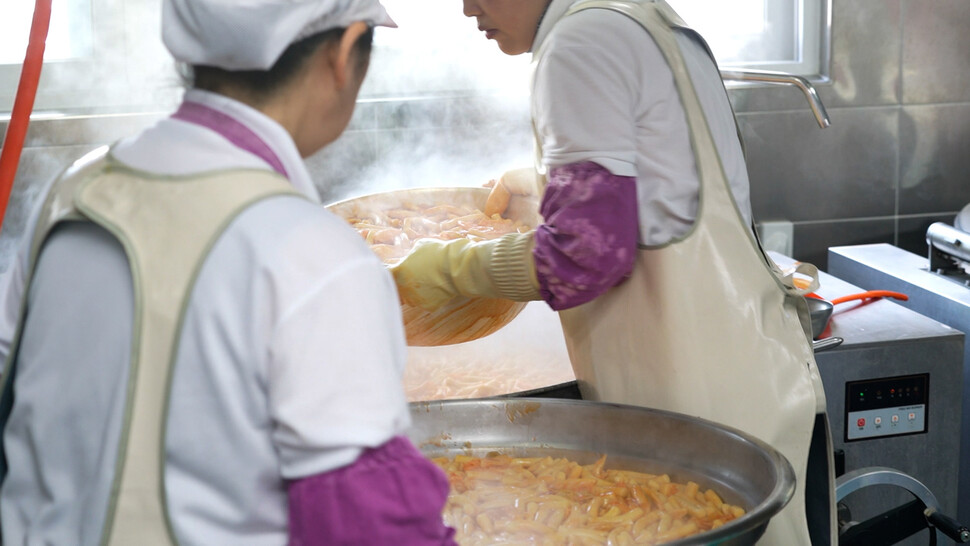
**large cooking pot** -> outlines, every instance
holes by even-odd
[[[497,331],[517,316],[526,303],[494,298],[469,298],[459,297],[435,311],[429,311],[402,303],[402,312],[408,346],[436,346],[466,342],[478,339]],[[328,205],[327,209],[344,218],[360,218],[391,209],[407,206],[428,207],[445,204],[470,206],[483,210],[490,190],[480,187],[439,187],[435,188],[418,188],[377,193],[345,200]],[[534,228],[539,220],[537,205],[534,200],[512,200],[504,216],[510,219],[519,221]]]
[[[672,545],[698,545],[715,543],[725,545],[753,545],[763,533],[769,520],[783,508],[793,495],[795,484],[794,472],[786,459],[772,447],[740,431],[686,415],[652,409],[587,401],[533,398],[454,400],[411,403],[413,423],[407,435],[429,457],[464,455],[482,456],[494,450],[516,456],[550,456],[567,457],[582,464],[590,464],[605,453],[609,467],[652,473],[668,473],[673,481],[684,482],[690,480],[719,492],[726,502],[742,506],[747,511],[743,516],[716,529],[668,543]]]

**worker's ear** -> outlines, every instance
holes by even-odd
[[[356,57],[359,53],[355,48],[358,38],[368,30],[368,25],[361,21],[357,21],[348,26],[344,32],[338,45],[334,53],[333,61],[335,80],[338,88],[342,88],[355,77],[360,77],[357,73],[361,66],[366,66],[366,64],[359,63]]]

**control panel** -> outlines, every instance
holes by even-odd
[[[927,433],[929,374],[919,374],[886,378],[870,379],[846,383],[846,403],[845,442],[904,435]]]

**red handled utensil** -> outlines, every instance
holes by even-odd
[[[808,304],[811,318],[812,325],[813,339],[818,339],[824,332],[832,315],[833,311],[835,305],[851,301],[871,299],[886,297],[897,299],[903,301],[908,300],[908,295],[898,292],[883,290],[873,290],[839,297],[829,301],[825,300],[816,294],[812,293],[807,295],[806,300]]]
[[[908,300],[908,296],[903,293],[885,290],[872,290],[854,294],[852,294],[832,299],[831,304],[836,305],[850,301],[858,300],[871,299],[885,297],[897,299],[903,301]]]

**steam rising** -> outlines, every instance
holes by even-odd
[[[420,126],[428,123],[429,109],[450,108],[454,114],[438,125],[419,129],[405,127],[380,132],[377,145],[378,154],[374,161],[368,165],[357,181],[360,192],[372,193],[376,191],[433,186],[479,186],[508,169],[532,165],[532,140],[526,102],[505,104],[500,97],[487,95],[470,99],[435,99],[424,101],[420,105],[396,104],[396,108],[406,108],[410,111],[417,111],[408,123]]]
[[[325,202],[368,193],[424,186],[479,186],[508,169],[532,165],[532,141],[528,110],[529,55],[507,57],[478,31],[476,21],[463,15],[459,0],[383,0],[399,29],[377,28],[373,56],[351,127],[337,142],[307,160],[309,170]],[[0,271],[6,268],[28,212],[50,177],[91,147],[112,142],[153,123],[159,115],[174,109],[182,93],[175,65],[160,40],[161,0],[124,0],[109,9],[91,10],[89,0],[55,0],[51,32],[63,25],[63,14],[79,14],[59,36],[79,36],[79,51],[94,51],[89,61],[45,63],[29,137],[0,240]],[[0,79],[0,110],[10,108],[16,88],[16,79]],[[90,114],[87,126],[62,135],[56,121],[41,118],[84,118]],[[29,10],[21,6],[21,17],[29,17]]]
[[[462,3],[456,0],[388,0],[382,1],[400,28],[378,28],[375,35],[375,48],[354,123],[342,139],[309,161],[325,171],[315,178],[325,203],[368,193],[429,186],[478,186],[501,175],[505,170],[533,165],[533,148],[528,102],[531,55],[508,57],[478,31],[475,19],[463,16]]]
[[[403,98],[445,93],[494,92],[524,96],[528,94],[527,88],[530,58],[528,54],[512,57],[502,54],[495,43],[487,40],[477,28],[476,19],[463,16],[460,0],[382,0],[399,27],[395,29],[379,28],[375,35],[375,53],[370,74],[361,92],[363,98],[384,97]]]

